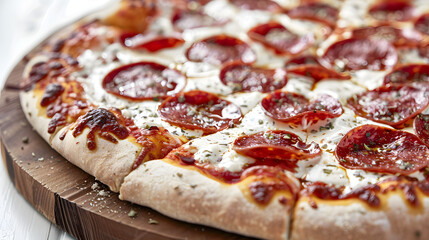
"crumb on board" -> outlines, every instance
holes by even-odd
[[[128,214],[129,217],[134,217],[138,214],[137,213],[135,210],[131,209]]]
[[[148,223],[151,224],[155,224],[155,225],[159,223],[158,221],[151,218],[149,218]]]
[[[97,195],[102,196],[108,196],[108,192],[104,190],[100,190]]]
[[[94,183],[91,187],[92,190],[94,190],[98,189],[99,185],[98,182],[94,182]]]

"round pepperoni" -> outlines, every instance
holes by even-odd
[[[195,43],[187,50],[186,55],[188,60],[196,62],[204,62],[209,63],[215,65],[220,65],[227,62],[232,61],[240,61],[246,63],[251,63],[256,61],[256,55],[247,44],[239,39],[224,35],[217,35],[219,36],[214,36]]]
[[[273,49],[276,53],[281,54],[297,54],[310,47],[314,41],[314,37],[311,33],[301,36],[291,32],[279,23],[275,22],[271,22],[264,24],[260,25],[253,28],[248,32],[248,35],[252,40],[257,41],[263,44],[267,47]]]
[[[302,65],[290,68],[288,70],[289,73],[293,73],[299,75],[306,76],[312,78],[316,82],[320,81],[324,79],[338,79],[343,80],[350,79],[350,76],[347,74],[341,74],[330,69],[325,68],[319,65],[309,64],[311,65]]]
[[[369,91],[363,93],[348,99],[347,103],[354,111],[358,115],[362,117],[398,128],[402,128],[406,122],[424,110],[429,105],[429,92],[424,89],[421,89],[406,85],[395,85],[391,86],[385,86]]]
[[[290,10],[286,13],[292,18],[303,19],[313,20],[311,21],[317,21],[327,25],[334,28],[338,19],[338,15],[339,11],[335,8],[327,4],[318,2],[311,2]]]
[[[269,92],[279,89],[285,86],[287,82],[287,77],[286,70],[282,68],[274,69],[269,69],[254,67],[248,64],[235,63],[224,66],[220,73],[220,80],[224,85],[233,87],[235,92],[242,91],[246,92],[250,91]]]
[[[233,149],[239,153],[256,159],[261,161],[266,160],[294,161],[310,159],[321,156],[322,152],[318,145],[314,142],[307,144],[301,140],[298,136],[291,132],[280,130],[273,130],[271,131],[261,132],[251,135],[242,136],[236,139],[233,144]]]
[[[412,64],[397,68],[385,76],[384,80],[384,84],[411,84],[420,85],[424,86],[429,87],[429,65],[425,64]]]
[[[302,55],[290,59],[286,64],[286,67],[294,67],[297,65],[310,65],[308,64],[315,65],[319,65],[318,59],[316,56],[312,55]]]
[[[391,26],[378,26],[376,27],[366,27],[353,30],[352,37],[357,38],[371,38],[375,40],[385,40],[390,42],[394,45],[399,47],[404,46],[417,46],[422,39],[421,34],[411,29],[401,29],[395,28]]]
[[[418,137],[429,147],[429,114],[420,114],[415,118],[414,123],[414,129]]]
[[[387,22],[396,21],[407,21],[412,19],[415,15],[415,8],[409,3],[404,1],[400,1],[394,0],[396,1],[385,1],[378,4],[370,8],[369,13],[372,17],[378,20]]]
[[[343,112],[342,107],[338,100],[328,95],[321,95],[312,101],[311,102],[303,96],[297,93],[277,91],[265,97],[261,103],[266,115],[276,120],[288,123],[299,124],[305,128],[319,121],[340,116]]]
[[[385,127],[374,125],[364,125],[353,129],[344,136],[338,144],[335,152],[338,162],[344,167],[348,169],[359,169],[367,171],[385,173],[398,174],[409,174],[417,171],[429,165],[429,149],[414,135],[404,131],[400,131]]]
[[[183,88],[186,82],[186,78],[178,72],[165,66],[151,62],[137,62],[114,69],[104,77],[102,84],[103,88],[109,93],[132,100],[145,100],[157,98],[162,98],[180,92]]]
[[[242,9],[251,10],[263,10],[271,12],[280,12],[282,11],[282,7],[278,4],[275,2],[271,0],[229,0],[229,2]]]
[[[426,13],[417,19],[415,23],[415,29],[424,34],[429,35],[429,13]]]
[[[173,37],[165,37],[152,34],[127,33],[125,33],[120,36],[120,38],[122,45],[128,48],[141,50],[145,50],[151,52],[155,52],[164,49],[169,48],[173,48],[181,45],[184,43],[184,39]]]
[[[168,98],[162,102],[158,109],[160,116],[166,121],[172,124],[183,128],[195,130],[200,130],[207,134],[213,133],[227,128],[234,124],[238,123],[242,116],[240,108],[234,104],[228,101],[219,98],[215,95],[207,92],[199,91],[191,91]]]
[[[322,63],[328,67],[337,69],[338,71],[367,69],[370,70],[382,70],[391,68],[396,64],[398,57],[394,47],[388,42],[383,40],[361,39],[352,38],[340,41],[333,44],[327,49],[322,59]]]
[[[225,23],[227,21],[218,20],[211,17],[205,14],[200,11],[190,10],[177,10],[173,16],[172,21],[173,25],[178,29],[183,31],[183,30],[196,28],[203,27],[221,25]]]

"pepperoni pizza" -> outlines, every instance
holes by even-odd
[[[429,239],[429,5],[423,0],[367,0],[300,0],[124,0],[108,10],[98,12],[78,22],[50,38],[41,51],[31,56],[23,75],[21,103],[28,120],[45,140],[68,160],[120,194],[121,199],[150,207],[168,216],[184,221],[206,225],[248,236],[271,239]]]

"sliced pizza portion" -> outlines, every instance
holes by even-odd
[[[168,153],[182,144],[180,140],[172,135],[165,129],[154,127],[143,129],[137,128],[131,119],[123,117],[119,109],[112,109],[96,108],[77,119],[75,123],[69,125],[60,130],[56,136],[52,138],[52,147],[62,154],[67,160],[90,174],[105,184],[114,192],[118,192],[125,176],[142,163],[150,160],[164,157]]]
[[[320,183],[309,184],[302,192],[295,208],[291,239],[341,239],[346,236],[350,239],[417,239],[426,239],[429,235],[428,229],[425,224],[428,220],[428,213],[429,197],[427,189],[428,181],[418,181],[401,177],[397,177],[344,194],[342,189]]]
[[[104,24],[97,20],[89,23],[84,20],[71,30],[67,29],[59,33],[36,55],[31,59],[24,73],[21,96],[21,101],[26,117],[43,138],[56,150],[71,162],[109,186],[112,191],[118,191],[125,176],[143,162],[149,160],[162,158],[171,150],[181,145],[183,142],[163,128],[154,126],[146,128],[140,128],[136,126],[133,120],[122,115],[122,111],[112,105],[104,108],[89,98],[87,88],[80,78],[88,78],[91,67],[98,63],[89,64],[81,59],[90,52],[102,51],[113,43],[121,30]],[[133,88],[134,92],[129,89],[115,94],[141,94],[133,97],[138,97],[144,94],[152,98],[152,95],[171,94],[177,88],[179,92],[184,86],[185,78],[174,71],[159,65],[141,64],[135,64],[134,69],[126,71],[119,71],[123,75],[106,76],[106,88],[113,93],[117,90],[117,85],[110,83],[116,78],[118,83],[124,85],[129,84],[129,79],[140,74],[139,69],[142,65],[150,70],[144,78],[147,85],[160,82],[158,85],[144,88],[146,92],[142,93],[142,88]],[[97,60],[101,63],[115,62],[116,54],[108,54]],[[175,87],[164,86],[161,90],[160,85],[167,82]],[[170,83],[171,77],[175,80]]]
[[[323,239],[342,238],[339,236],[348,236],[352,239],[360,239],[364,237],[370,239],[417,239],[429,237],[429,233],[424,223],[428,218],[427,207],[429,203],[427,172],[429,148],[420,140],[411,133],[377,125],[362,125],[351,130],[343,137],[336,148],[335,153],[338,163],[350,173],[354,170],[360,170],[360,181],[366,180],[361,173],[373,172],[386,174],[383,179],[379,179],[362,187],[352,189],[331,185],[321,182],[308,182],[300,193],[295,209],[292,235],[292,239]]]
[[[68,123],[73,122],[81,115],[85,113],[93,107],[86,102],[83,96],[83,89],[79,83],[71,78],[72,73],[81,69],[76,59],[68,55],[57,53],[45,53],[33,58],[29,63],[23,75],[23,81],[21,87],[23,90],[20,94],[21,103],[27,118],[38,132],[47,142],[51,141],[52,134],[55,134],[62,127]]]
[[[248,135],[243,135],[244,129],[229,129],[204,137],[193,140],[169,153],[165,159],[146,162],[126,177],[120,191],[120,198],[153,208],[166,215],[182,220],[216,227],[245,235],[271,239],[285,239],[290,235],[289,230],[293,208],[300,186],[299,181],[293,176],[297,163],[301,161],[315,161],[320,158],[321,151],[317,144],[304,142],[292,132],[280,130],[274,131],[264,131]],[[172,203],[169,199],[176,199]]]

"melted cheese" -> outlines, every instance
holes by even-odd
[[[185,145],[194,155],[195,160],[202,164],[210,164],[220,169],[233,172],[241,172],[248,164],[252,164],[257,160],[240,154],[233,150],[233,141],[240,136],[270,130],[286,130],[296,134],[306,143],[317,142],[322,150],[321,158],[299,161],[294,176],[309,181],[320,181],[338,186],[345,186],[346,192],[384,179],[392,175],[345,169],[336,160],[334,153],[337,144],[348,131],[364,124],[378,124],[369,120],[356,116],[351,109],[344,107],[344,114],[337,118],[320,123],[306,132],[274,120],[267,116],[259,103],[266,94],[256,92],[250,93],[234,93],[232,88],[221,83],[219,76],[219,67],[203,62],[188,62],[185,56],[186,50],[195,42],[214,35],[225,34],[235,37],[247,42],[258,58],[255,65],[272,68],[283,67],[289,57],[277,55],[259,43],[250,41],[246,31],[257,25],[273,20],[279,22],[294,33],[301,35],[311,32],[316,36],[317,54],[322,55],[330,45],[339,39],[350,37],[350,31],[346,31],[340,36],[334,34],[324,40],[326,28],[321,24],[309,21],[291,19],[283,13],[274,14],[262,11],[240,10],[225,0],[214,0],[207,4],[203,9],[206,14],[216,19],[228,20],[225,25],[184,30],[182,36],[186,44],[172,49],[167,49],[154,53],[130,50],[118,44],[107,45],[100,51],[87,50],[77,59],[84,69],[72,75],[83,84],[87,98],[94,104],[100,107],[109,107],[113,106],[122,110],[124,116],[132,118],[137,126],[143,128],[153,125],[163,127],[176,136],[198,137]],[[161,120],[157,113],[160,102],[151,101],[133,102],[107,93],[101,86],[104,76],[114,68],[137,61],[152,61],[180,71],[187,76],[187,83],[184,91],[199,89],[217,94],[239,106],[244,116],[240,124],[232,128],[203,137],[201,131],[184,130]],[[314,98],[321,94],[328,94],[336,98],[344,105],[351,96],[376,88],[382,85],[386,71],[359,70],[351,72],[352,80],[338,80],[332,79],[319,82],[313,87],[313,81],[306,77],[289,74],[289,81],[282,90],[299,93],[310,99]],[[339,8],[339,18],[338,25],[343,28],[367,26],[371,24],[366,13],[371,3],[370,1],[352,0],[344,1],[332,0],[327,2]],[[172,11],[164,9],[162,17],[157,19],[150,27],[150,31],[167,35],[175,32],[169,18]],[[421,58],[416,50],[399,51],[400,63],[428,63],[427,59]],[[287,9],[299,5],[299,0],[274,0]],[[429,9],[424,0],[415,0],[416,10],[423,13]],[[424,175],[415,172],[411,176],[421,179]],[[106,30],[101,28],[95,34],[104,35]],[[413,132],[412,127],[404,130]],[[315,49],[306,51],[312,53]],[[120,61],[113,61],[116,57]]]

